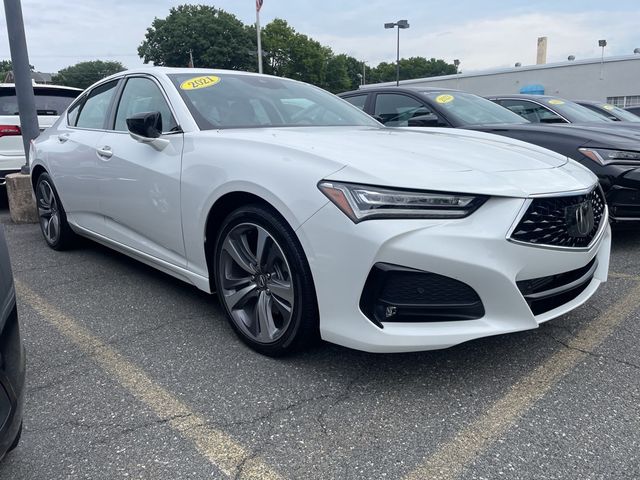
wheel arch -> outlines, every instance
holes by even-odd
[[[31,179],[32,187],[34,191],[37,184],[38,179],[42,173],[48,173],[46,169],[42,165],[38,164],[37,164],[32,168],[31,175]]]
[[[214,254],[215,241],[225,218],[233,211],[243,206],[252,205],[259,205],[267,208],[275,215],[279,217],[286,223],[293,228],[291,224],[284,215],[282,215],[274,205],[264,198],[256,194],[245,191],[233,191],[225,194],[216,200],[209,210],[205,224],[205,255],[208,273],[210,292],[215,291],[215,269]]]

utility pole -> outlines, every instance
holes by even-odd
[[[25,153],[26,162],[21,169],[21,173],[30,174],[29,157],[30,141],[39,136],[39,127],[27,48],[20,0],[4,0],[5,12],[12,64],[15,81],[15,85],[21,129]]]

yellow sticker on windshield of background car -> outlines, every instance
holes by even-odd
[[[221,81],[220,77],[211,75],[207,76],[201,76],[192,78],[185,81],[180,84],[180,90],[194,90],[203,88],[207,88],[213,86],[217,84]]]
[[[437,103],[444,104],[448,103],[454,100],[454,96],[447,94],[442,94],[444,95],[440,95],[435,99]]]
[[[550,99],[548,103],[554,105],[563,105],[565,102],[561,100],[557,99],[552,99],[551,101]]]
[[[604,104],[603,106],[602,104],[602,108],[608,110],[613,110],[615,107],[612,105],[608,104]]]

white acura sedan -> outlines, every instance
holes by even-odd
[[[584,303],[607,278],[610,244],[607,209],[595,176],[580,165],[550,151],[514,140],[471,131],[430,129],[400,131],[386,128],[350,104],[316,87],[281,78],[228,71],[189,69],[147,68],[119,73],[92,86],[32,145],[32,178],[44,239],[54,249],[68,248],[77,234],[93,239],[218,296],[232,326],[243,341],[263,354],[278,355],[300,348],[319,337],[334,343],[373,352],[394,352],[444,348],[479,337],[531,329]]]

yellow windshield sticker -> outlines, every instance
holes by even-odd
[[[613,110],[615,107],[613,105],[607,104],[605,104],[601,107],[607,110]]]
[[[552,99],[551,101],[550,99],[548,103],[554,105],[563,105],[565,102],[561,100],[557,99]]]
[[[217,84],[221,81],[220,77],[211,75],[207,76],[201,76],[192,78],[185,81],[180,84],[180,90],[194,90],[203,88],[207,88],[213,86]]]
[[[448,103],[454,100],[455,97],[451,95],[447,94],[442,94],[444,95],[440,95],[435,99],[437,103],[444,104]]]

